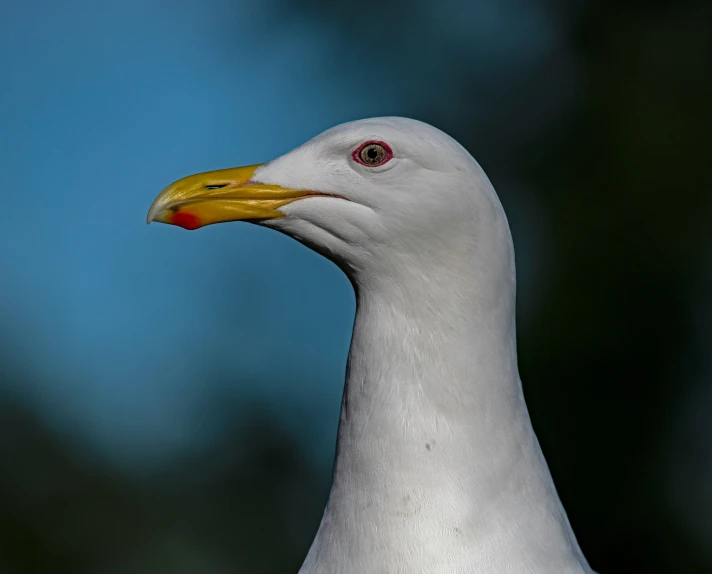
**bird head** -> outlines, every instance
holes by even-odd
[[[420,259],[449,257],[476,240],[485,222],[504,219],[507,232],[506,219],[487,177],[467,151],[448,135],[430,125],[411,119],[388,117],[349,122],[327,130],[306,143],[269,163],[202,173],[180,179],[163,190],[150,207],[147,219],[192,229],[228,221],[248,221],[276,229],[295,238],[348,270],[356,270],[407,262],[416,252]]]

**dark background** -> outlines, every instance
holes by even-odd
[[[707,2],[405,2],[273,1],[256,10],[257,2],[150,3],[153,17],[108,2],[70,3],[48,16],[49,4],[36,3],[26,10],[5,2],[3,147],[5,183],[0,189],[6,209],[0,329],[0,573],[164,573],[296,572],[314,535],[326,499],[353,300],[337,270],[284,240],[244,225],[203,233],[220,265],[208,276],[199,266],[190,294],[178,302],[195,314],[219,315],[222,332],[212,335],[217,318],[189,325],[194,335],[169,343],[176,356],[190,349],[195,369],[182,372],[183,379],[142,367],[140,385],[93,348],[82,322],[44,324],[31,311],[64,305],[51,291],[55,276],[32,274],[39,256],[22,250],[35,242],[42,253],[68,235],[59,227],[45,237],[30,198],[53,202],[53,221],[127,201],[101,187],[118,176],[132,199],[122,216],[139,252],[162,240],[151,261],[176,256],[195,239],[154,227],[133,231],[161,186],[186,173],[210,169],[223,140],[187,138],[178,118],[208,105],[196,95],[177,105],[171,99],[216,90],[233,111],[215,111],[205,133],[229,131],[246,146],[223,157],[236,165],[270,159],[335,123],[368,115],[408,115],[436,125],[462,142],[488,172],[508,213],[514,237],[519,277],[518,317],[520,370],[533,422],[576,535],[592,566],[602,573],[712,573],[712,176],[709,168],[712,89],[712,5]],[[155,274],[182,285],[184,274],[153,264],[111,246],[100,257],[120,259],[124,268],[120,297],[149,333],[125,348],[151,348],[152,307],[167,316],[179,293],[165,303],[159,286],[146,301],[138,295]],[[234,301],[237,293],[251,293],[248,305],[257,305],[286,258],[303,270],[296,287],[318,293],[300,303],[312,319],[305,335],[285,306],[264,325]],[[267,350],[275,330],[282,346],[305,336],[324,360],[274,354],[265,362],[287,363],[282,371],[261,370],[230,361],[231,352],[212,353],[216,338],[259,339]],[[94,161],[86,135],[63,122],[70,116],[117,140],[106,154],[118,172],[54,179],[45,170],[50,156],[79,149],[77,174]],[[92,82],[124,59],[167,88],[160,103],[141,104],[141,78],[128,75],[102,87]],[[250,246],[267,241],[268,263],[244,259],[232,266],[220,243],[232,234]],[[179,82],[180,75],[159,77],[162,58],[204,68],[216,60],[223,71]],[[289,67],[293,82],[251,109],[238,101],[244,91],[257,92]],[[78,76],[54,74],[51,52],[87,33],[82,49],[67,52],[62,65],[78,68],[94,57]],[[103,120],[121,106],[142,115],[130,137]],[[154,34],[179,37],[171,54],[129,48]],[[160,407],[176,393],[196,403],[197,415],[178,409],[158,426]],[[120,102],[96,113],[72,105],[73,98],[103,99],[118,86]],[[64,258],[106,231],[80,222],[84,234],[60,256]],[[210,44],[201,59],[191,60],[190,32]],[[89,400],[108,371],[117,373],[104,399]],[[116,342],[112,356],[118,366],[140,364]],[[174,163],[157,157],[160,148],[185,155]],[[170,15],[175,8],[189,24],[176,29]],[[91,308],[92,321],[122,325]],[[54,133],[64,138],[50,149],[40,143]],[[254,115],[255,125],[238,124],[237,115]],[[93,264],[82,262],[66,271],[74,276]],[[337,298],[320,300],[317,282]],[[93,304],[83,292],[73,310]],[[113,39],[97,48],[91,33]],[[161,166],[153,179],[143,176],[152,164]],[[78,336],[73,355],[61,345]],[[137,32],[128,22],[153,22]],[[247,74],[240,58],[257,63]],[[49,59],[27,59],[31,49]],[[121,234],[121,221],[108,221]]]

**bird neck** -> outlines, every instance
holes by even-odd
[[[350,564],[343,572],[388,571],[381,566],[397,555],[400,571],[468,571],[473,563],[484,565],[506,553],[511,564],[529,565],[540,551],[553,558],[553,565],[565,566],[579,553],[532,429],[521,389],[516,362],[513,270],[503,269],[499,281],[482,284],[482,276],[458,270],[458,282],[443,274],[403,276],[381,283],[375,276],[357,285],[357,309],[341,413],[332,489],[323,520],[302,572],[333,571],[320,565]]]
[[[438,285],[423,278],[414,277],[384,285],[359,289],[356,315],[341,414],[333,488],[340,492],[347,483],[350,491],[362,489],[363,496],[373,496],[374,487],[397,507],[408,494],[422,496],[421,504],[426,504],[434,489],[449,497],[460,491],[464,510],[469,504],[481,506],[478,496],[489,497],[490,486],[499,485],[515,460],[496,455],[504,449],[521,449],[531,438],[517,370],[512,288],[495,294],[484,304],[474,276],[458,285]]]

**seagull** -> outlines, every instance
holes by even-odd
[[[283,232],[334,262],[347,276],[355,289],[357,308],[347,366],[331,489],[323,518],[299,574],[461,573],[494,574],[595,574],[581,551],[560,500],[531,423],[518,374],[515,328],[515,265],[513,244],[505,212],[488,178],[474,158],[454,139],[431,125],[411,119],[388,117],[354,121],[334,127],[269,163],[207,172],[185,177],[166,187],[152,204],[146,219],[193,229],[220,222],[247,221]]]

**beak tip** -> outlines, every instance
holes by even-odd
[[[155,205],[152,205],[147,214],[146,219],[146,223],[149,224],[155,221],[156,221],[158,214],[159,216],[158,210]]]

